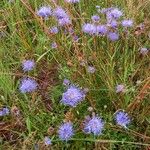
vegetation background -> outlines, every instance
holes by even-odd
[[[79,42],[74,42],[69,34],[65,34],[63,29],[56,35],[48,34],[48,28],[56,25],[55,20],[51,19],[44,21],[35,14],[41,5],[48,5],[55,7],[53,1],[49,0],[1,0],[0,3],[0,99],[0,107],[7,106],[11,111],[11,115],[0,118],[0,149],[13,150],[47,149],[90,150],[150,150],[150,96],[149,92],[150,86],[150,62],[149,55],[142,56],[139,52],[140,47],[150,47],[150,0],[81,0],[80,3],[74,5],[65,3],[63,0],[58,0],[58,4],[67,10],[72,19],[75,32],[79,37]],[[121,38],[116,42],[111,42],[105,38],[97,38],[85,35],[81,31],[81,27],[84,22],[90,19],[91,15],[96,13],[96,5],[105,8],[113,6],[120,8],[124,13],[126,17],[134,19],[134,26],[131,30],[127,39],[121,30]],[[62,83],[65,77],[73,83],[85,88],[89,88],[88,94],[83,102],[75,108],[71,109],[65,106],[60,104],[60,99],[64,89]],[[88,108],[93,107],[95,113],[103,117],[106,122],[105,129],[102,135],[97,137],[83,134],[82,129],[82,120],[91,113]],[[64,119],[73,121],[77,131],[73,139],[66,143],[59,141],[57,134],[57,130]],[[29,76],[37,80],[40,88],[35,92],[31,94],[21,94],[18,88],[20,80],[24,76]],[[113,123],[113,114],[119,109],[124,109],[131,115],[132,122],[127,130],[117,126]],[[24,59],[34,59],[36,62],[36,68],[27,75],[22,71],[21,64]],[[81,61],[86,61],[95,67],[97,72],[90,74],[85,67],[80,65]],[[121,83],[125,85],[128,90],[123,94],[116,94],[115,89],[116,85]],[[50,136],[53,141],[51,147],[44,146],[43,140],[45,136]],[[55,41],[58,45],[58,49],[51,49],[51,43]],[[144,29],[139,28],[140,23],[144,24]],[[17,111],[19,115],[15,115]]]

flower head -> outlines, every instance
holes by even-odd
[[[51,145],[51,139],[50,138],[46,136],[44,139],[45,146],[46,145],[48,145],[46,146]]]
[[[107,14],[107,19],[111,20],[112,19],[118,19],[124,14],[117,8],[111,8],[111,9],[107,11],[106,16]]]
[[[125,86],[122,84],[120,84],[116,86],[116,93],[125,92]]]
[[[56,42],[53,42],[51,45],[52,50],[53,49],[56,49],[58,47]]]
[[[87,34],[93,35],[97,33],[97,29],[96,25],[88,23],[84,24],[82,27],[82,31],[85,33],[89,33]]]
[[[22,94],[23,93],[32,92],[36,90],[38,86],[37,82],[34,80],[29,78],[26,78],[22,79],[22,80],[19,88]]]
[[[119,34],[116,32],[109,32],[107,35],[107,36],[111,41],[115,41],[119,39]]]
[[[108,19],[107,26],[108,26],[112,28],[117,28],[118,24],[119,23],[115,20],[111,20],[109,21]]]
[[[54,9],[53,13],[57,20],[59,25],[61,26],[65,26],[66,25],[71,24],[71,21],[69,16],[63,8],[59,7],[55,8],[57,9]]]
[[[35,66],[35,62],[32,60],[25,60],[24,62],[23,60],[22,67],[24,71],[28,71],[32,70]]]
[[[69,106],[76,107],[76,105],[80,102],[85,98],[85,94],[84,91],[83,91],[79,88],[75,86],[71,85],[72,86],[68,87],[67,91],[63,93],[61,101],[62,103]]]
[[[126,113],[122,110],[121,110],[115,113],[115,120],[117,124],[121,126],[126,128],[127,125],[131,122],[130,118],[127,113]]]
[[[122,26],[125,27],[132,27],[133,25],[133,21],[131,20],[123,20],[122,22]]]
[[[47,18],[52,15],[52,12],[51,7],[47,6],[43,6],[37,11],[37,15],[44,18]]]
[[[84,132],[88,134],[94,133],[92,134],[96,135],[100,135],[101,134],[104,127],[104,123],[102,119],[99,117],[95,116],[91,118],[89,118],[87,119],[84,124]]]
[[[106,25],[98,25],[97,28],[97,34],[100,35],[105,35],[106,34],[108,30]]]
[[[70,83],[71,82],[67,79],[64,79],[63,84],[63,85],[68,86]]]
[[[97,15],[93,15],[91,18],[93,22],[98,22],[100,19],[101,18]]]
[[[3,107],[0,111],[0,116],[2,116],[9,115],[10,111],[7,107]]]
[[[65,0],[66,2],[71,3],[77,3],[81,0]]]
[[[57,34],[59,31],[57,27],[55,26],[50,29],[50,33],[55,34]]]
[[[70,138],[71,140],[71,138],[74,134],[73,126],[71,122],[67,122],[65,123],[64,123],[60,126],[58,131],[59,137],[62,141],[68,141]]]

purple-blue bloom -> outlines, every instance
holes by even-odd
[[[128,126],[131,121],[130,118],[128,114],[122,110],[118,111],[115,113],[115,120],[117,124],[125,128],[127,128],[127,124]]]
[[[69,86],[71,87],[68,87],[67,91],[63,93],[61,101],[62,103],[69,106],[76,107],[77,104],[83,100],[84,100],[85,96],[84,90],[83,92],[80,88],[79,88],[73,85]]]
[[[111,8],[108,12],[107,10],[106,16],[107,14],[107,20],[118,19],[124,14],[117,8]]]
[[[34,60],[25,60],[24,62],[23,60],[22,67],[24,71],[28,71],[32,70],[35,66],[35,64]]]
[[[44,139],[45,146],[46,144],[47,146],[52,144],[51,141],[51,139],[50,138],[46,136]]]
[[[23,80],[22,78],[20,85],[19,90],[20,88],[21,93],[26,93],[35,91],[37,89],[38,85],[36,81],[32,79],[28,78],[24,78]]]
[[[116,86],[116,93],[125,92],[125,86],[122,84],[120,84]]]
[[[55,26],[50,29],[50,33],[55,34],[57,34],[59,31],[57,27]]]
[[[77,3],[81,0],[65,0],[66,2],[71,3]]]
[[[7,107],[3,107],[0,111],[0,116],[2,116],[9,115],[10,111]]]
[[[97,34],[100,35],[105,35],[106,34],[108,30],[106,25],[98,25],[97,28]]]
[[[89,119],[85,121],[84,128],[84,132],[88,134],[94,133],[92,134],[96,135],[100,135],[101,134],[104,127],[104,123],[102,119],[100,117],[94,116],[91,118],[87,118]]]
[[[116,32],[109,32],[107,35],[107,36],[111,41],[115,41],[119,39],[119,34]]]
[[[101,18],[97,15],[93,15],[91,18],[93,22],[98,22],[100,19]]]
[[[68,86],[69,86],[70,82],[68,79],[64,79],[63,81],[63,85]]]
[[[58,20],[58,24],[61,26],[65,26],[66,25],[71,24],[71,21],[69,16],[63,8],[59,7],[58,6],[55,10],[54,8],[53,14],[56,18]]]
[[[123,20],[122,22],[122,26],[125,27],[132,27],[133,25],[133,21],[131,20]]]
[[[64,123],[60,126],[58,131],[59,137],[62,141],[67,141],[71,139],[71,138],[74,134],[73,126],[71,122],[68,122]]]
[[[108,26],[112,28],[117,28],[118,24],[119,23],[115,20],[111,20],[109,21],[108,19],[107,26]]]
[[[82,27],[82,31],[85,33],[87,33],[91,35],[96,34],[97,30],[97,29],[96,25],[88,23],[84,24]]]
[[[56,42],[53,42],[51,45],[52,50],[53,49],[56,49],[58,47]]]
[[[43,6],[37,11],[37,15],[44,18],[47,18],[52,15],[52,12],[51,7],[47,6]]]

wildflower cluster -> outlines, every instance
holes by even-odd
[[[112,41],[115,41],[119,39],[119,33],[118,28],[120,25],[124,28],[126,29],[133,26],[133,21],[130,19],[121,20],[122,15],[123,17],[123,12],[117,8],[112,8],[114,7],[110,8],[103,9],[99,12],[97,12],[101,14],[94,15],[91,17],[92,21],[91,23],[84,23],[84,25],[82,27],[82,31],[90,35],[99,36],[108,36],[106,37]],[[101,19],[100,15],[105,15],[106,22],[105,23],[101,23]]]

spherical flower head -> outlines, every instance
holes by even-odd
[[[67,141],[71,139],[71,138],[74,134],[73,126],[71,122],[68,122],[64,123],[60,126],[58,131],[59,137],[62,141]]]
[[[53,14],[56,18],[57,19],[68,18],[68,16],[66,12],[63,8],[59,7],[58,7],[54,9]]]
[[[58,47],[56,42],[53,42],[51,45],[52,50],[53,49],[56,49]]]
[[[91,66],[88,66],[87,71],[92,74],[96,71],[95,67]]]
[[[20,89],[21,93],[26,93],[35,91],[37,89],[38,85],[36,81],[32,79],[28,78],[23,78],[25,79],[22,79],[19,89]]]
[[[118,19],[124,14],[117,8],[111,8],[110,11],[107,12],[107,19]]]
[[[100,35],[105,35],[106,34],[108,30],[106,25],[98,25],[97,28],[97,34]]]
[[[50,33],[55,34],[57,34],[59,31],[57,27],[55,26],[50,29]]]
[[[46,136],[44,139],[45,146],[46,144],[47,146],[52,144],[51,141],[51,139],[50,138]]]
[[[66,18],[58,19],[58,24],[61,26],[65,26],[71,24],[71,21],[69,17],[64,17]]]
[[[108,38],[112,41],[117,41],[119,38],[119,34],[116,32],[109,32],[107,35]]]
[[[5,116],[10,114],[10,110],[6,107],[5,107],[1,109],[0,112],[0,116]]]
[[[131,20],[123,20],[122,22],[122,26],[125,27],[132,27],[133,25],[133,21]]]
[[[131,122],[130,118],[127,113],[126,113],[122,110],[121,110],[115,113],[115,120],[117,124],[125,128],[127,128],[127,125]]]
[[[150,50],[144,47],[140,49],[140,53],[143,55],[146,55],[149,51]]]
[[[104,127],[104,123],[102,119],[99,117],[95,116],[91,118],[86,121],[84,125],[84,132],[88,134],[94,133],[92,134],[96,135],[100,135],[101,134]]]
[[[119,23],[115,20],[111,20],[109,21],[108,19],[107,26],[108,26],[112,28],[117,28],[118,24]]]
[[[120,84],[116,86],[116,93],[125,92],[125,86],[122,84]]]
[[[63,84],[63,85],[68,86],[70,85],[70,81],[68,79],[64,79]]]
[[[66,2],[71,3],[77,3],[81,0],[65,0]]]
[[[91,18],[93,22],[98,22],[100,19],[101,18],[97,15],[93,15]]]
[[[71,85],[72,86],[68,87],[67,91],[63,93],[61,101],[62,103],[69,106],[76,107],[78,103],[82,101],[85,97],[85,95],[84,91],[83,91],[79,88],[75,86]]]
[[[35,66],[35,64],[34,60],[25,60],[24,62],[23,60],[22,67],[25,72],[28,71],[32,70]]]
[[[88,23],[87,23],[82,26],[82,30],[84,33],[88,33],[88,34],[92,35],[96,34],[97,30],[97,29],[96,25]]]
[[[37,15],[44,18],[47,18],[52,15],[52,12],[51,7],[47,6],[43,6],[37,11]]]

